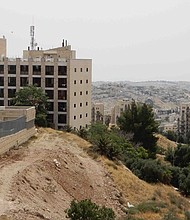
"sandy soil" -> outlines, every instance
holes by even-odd
[[[121,206],[119,202],[120,194],[108,172],[104,167],[100,161],[96,161],[89,157],[82,148],[87,148],[89,144],[75,135],[56,131],[49,129],[39,129],[37,135],[27,143],[15,149],[13,149],[1,157],[0,162],[0,219],[23,220],[37,220],[41,219],[52,220],[62,220],[66,219],[65,210],[69,207],[70,203],[73,199],[80,200],[87,198],[91,199],[98,204],[113,208],[118,217],[122,215]]]

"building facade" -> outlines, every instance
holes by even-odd
[[[99,122],[104,123],[104,104],[102,103],[92,103],[92,114],[91,112],[92,118],[92,123]]]
[[[118,100],[114,107],[111,110],[111,123],[112,125],[116,125],[117,124],[117,120],[125,110],[129,108],[132,102],[131,100]]]
[[[178,133],[183,136],[186,137],[187,135],[190,131],[190,103],[182,103],[180,107],[180,114],[178,122]]]
[[[0,54],[3,54],[0,58],[0,106],[9,106],[11,98],[13,97],[16,91],[25,86],[30,85],[35,85],[42,88],[48,97],[48,122],[56,129],[61,129],[66,125],[68,125],[75,129],[79,129],[83,127],[87,127],[91,121],[91,93],[92,59],[76,59],[76,51],[72,50],[70,45],[67,45],[67,41],[63,41],[61,47],[46,50],[42,50],[38,48],[31,50],[29,46],[28,49],[23,51],[23,58],[10,59],[5,56],[3,56],[6,45],[2,43],[2,50],[0,46]],[[2,38],[2,41],[6,43],[6,41]]]

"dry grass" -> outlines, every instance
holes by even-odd
[[[160,134],[157,134],[156,137],[158,137],[157,145],[162,148],[164,149],[168,149],[170,147],[174,148],[178,146],[177,145],[176,142],[169,140],[167,138]]]
[[[139,204],[148,202],[146,201],[151,201],[157,203],[162,203],[165,205],[159,209],[161,210],[156,213],[150,211],[144,212],[138,212],[133,216],[138,219],[162,220],[166,214],[170,212],[170,210],[175,210],[177,214],[179,220],[185,219],[184,215],[184,211],[189,209],[189,200],[183,197],[170,186],[161,184],[149,184],[141,180],[137,177],[128,169],[125,166],[116,164],[112,161],[110,162],[107,158],[102,157],[101,159],[107,169],[110,173],[115,183],[118,188],[122,193],[121,201],[125,206],[129,202],[133,204],[136,208]]]

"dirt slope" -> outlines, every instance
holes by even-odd
[[[109,174],[100,162],[95,161],[88,156],[81,148],[86,148],[89,144],[76,136],[71,134],[56,131],[49,129],[40,129],[36,137],[31,140],[26,144],[16,149],[11,150],[8,154],[3,156],[0,161],[0,215],[6,215],[9,219],[20,220],[33,220],[44,219],[59,220],[66,219],[65,214],[65,210],[69,207],[70,203],[73,199],[82,200],[80,199],[90,198],[96,203],[104,205],[108,207],[112,207],[119,217],[122,213],[121,206],[118,200],[120,194],[112,180]]]

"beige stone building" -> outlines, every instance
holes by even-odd
[[[92,123],[97,122],[105,123],[104,122],[104,104],[102,103],[92,103]]]
[[[126,100],[118,100],[114,107],[111,110],[111,123],[112,125],[116,125],[117,123],[117,118],[121,116],[122,112],[123,112],[130,106],[132,101]]]
[[[178,122],[178,133],[183,136],[186,137],[188,133],[189,135],[190,129],[190,103],[182,103],[180,106],[180,116]]]
[[[59,47],[47,50],[42,50],[39,48],[31,50],[29,46],[27,50],[23,50],[23,58],[10,59],[6,57],[0,60],[0,106],[10,106],[10,100],[19,89],[25,86],[34,84],[42,88],[49,98],[48,100],[49,104],[48,111],[48,122],[56,129],[61,129],[66,125],[68,125],[75,129],[79,129],[83,127],[87,127],[91,121],[91,87],[92,65],[92,59],[76,59],[76,51],[72,50],[70,45],[67,45],[67,41],[63,41],[61,47]],[[2,38],[0,41],[0,55],[6,54],[6,39]]]

